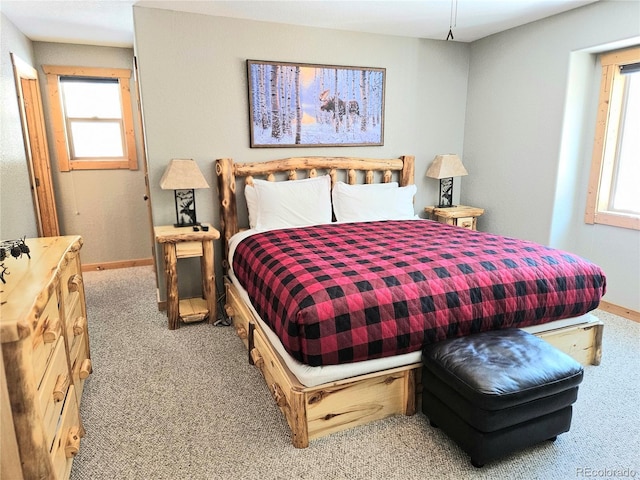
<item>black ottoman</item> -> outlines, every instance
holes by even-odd
[[[431,424],[440,428],[470,455],[472,464],[477,467],[499,457],[546,440],[554,441],[557,435],[569,431],[572,415],[572,405],[577,399],[578,386],[583,378],[583,367],[572,358],[536,336],[515,328],[480,333],[430,344],[423,348],[422,407]]]

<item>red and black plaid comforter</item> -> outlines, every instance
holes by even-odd
[[[430,221],[412,220],[324,225],[259,233],[239,242],[233,261],[233,271],[248,293],[258,313],[278,335],[287,351],[297,360],[312,366],[346,363],[401,354],[421,349],[423,344],[477,332],[515,326],[522,327],[583,314],[597,307],[605,289],[605,275],[599,267],[577,256],[531,242],[454,227]]]

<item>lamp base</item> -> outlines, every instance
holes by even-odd
[[[196,222],[194,223],[183,223],[179,224],[177,223],[173,225],[175,228],[190,227],[196,226],[200,226],[201,224],[200,222]]]
[[[176,213],[176,224],[173,226],[177,228],[182,227],[192,227],[200,224],[196,221],[195,189],[175,189],[174,193]]]

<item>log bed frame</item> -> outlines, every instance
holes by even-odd
[[[311,387],[302,385],[270,342],[253,312],[245,303],[230,279],[225,275],[226,313],[231,319],[237,334],[248,349],[249,362],[260,370],[275,402],[285,416],[290,428],[293,447],[306,448],[310,440],[397,414],[413,415],[419,402],[421,386],[420,379],[421,363],[416,363]],[[236,197],[237,187],[252,184],[254,176],[265,177],[271,181],[276,181],[276,175],[285,173],[288,180],[298,179],[298,170],[307,172],[301,178],[314,177],[327,172],[331,177],[332,185],[338,180],[338,172],[345,172],[347,184],[359,183],[390,182],[395,175],[401,187],[414,183],[414,156],[403,156],[395,159],[378,159],[343,157],[300,157],[252,163],[236,163],[230,158],[217,159],[216,164],[220,204],[220,220],[223,248],[223,267],[226,274],[229,267],[227,257],[229,239],[239,231]],[[600,364],[603,323],[597,319],[588,322],[567,327],[544,330],[534,333],[585,364]],[[244,177],[244,182],[237,182],[237,177]]]

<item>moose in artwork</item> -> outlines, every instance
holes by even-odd
[[[329,90],[324,90],[320,95],[319,99],[321,103],[320,110],[328,113],[332,112],[333,120],[336,131],[339,131],[340,127],[343,123],[346,115],[348,115],[347,120],[347,130],[351,130],[351,127],[356,124],[357,118],[360,114],[360,110],[358,101],[353,99],[345,101],[339,97],[339,94],[329,97]]]
[[[346,114],[359,116],[360,114],[358,101],[352,100],[345,101],[339,98],[337,100],[338,107],[336,111],[336,96],[329,97],[329,90],[325,90],[320,95],[319,99],[321,102],[321,110],[324,111],[337,113],[341,119]]]

